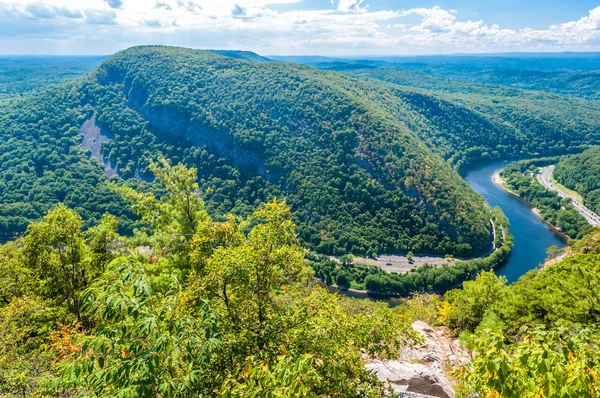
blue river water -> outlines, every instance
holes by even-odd
[[[492,207],[499,206],[510,221],[510,231],[514,238],[514,247],[507,261],[495,270],[497,274],[505,276],[510,284],[528,271],[536,268],[545,261],[547,248],[553,245],[563,248],[566,244],[566,238],[556,231],[533,212],[530,206],[525,202],[508,193],[493,182],[493,174],[507,165],[511,161],[499,161],[479,165],[470,169],[464,177],[467,182],[477,193],[481,194]]]

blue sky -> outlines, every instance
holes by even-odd
[[[262,54],[367,55],[388,55],[552,51],[600,51],[600,1],[574,0],[461,0],[240,0],[0,0],[0,54],[109,54],[137,44],[164,44],[203,48],[240,49],[255,51]]]

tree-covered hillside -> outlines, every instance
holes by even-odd
[[[600,53],[518,53],[516,54],[503,54],[449,55],[384,57],[358,58],[354,59],[348,58],[315,57],[307,56],[271,56],[274,60],[307,64],[321,69],[342,71],[351,69],[372,68],[399,69],[405,71],[418,72],[481,84],[513,87],[518,89],[533,90],[578,97],[593,100],[600,100],[600,81],[599,77],[600,65]]]
[[[372,82],[379,81],[398,99],[389,98],[381,103],[387,105],[387,109],[405,123],[433,149],[459,168],[474,161],[515,157],[562,154],[579,151],[600,142],[600,105],[595,102],[551,94],[478,84],[422,73],[393,69],[361,69],[346,73]],[[407,108],[415,117],[406,117]]]
[[[561,184],[579,193],[583,198],[586,206],[596,213],[600,213],[600,147],[595,147],[578,154],[563,158],[559,161],[553,174],[554,178]]]
[[[84,218],[86,227],[97,224],[106,212],[120,217],[122,230],[132,230],[134,215],[119,197],[107,189],[106,178],[99,167],[89,161],[89,154],[80,148],[81,138],[78,127],[92,114],[92,108],[83,106],[87,101],[77,90],[77,85],[69,84],[25,96],[21,99],[9,100],[0,109],[0,236],[7,238],[24,231],[32,220],[39,219],[50,209],[62,202],[74,209]]]
[[[0,99],[18,96],[31,91],[38,90],[44,86],[61,84],[75,78],[80,77],[85,75],[95,68],[99,66],[106,57],[100,56],[0,56]]]
[[[103,144],[102,153],[122,177],[136,183],[149,175],[148,164],[158,153],[197,168],[203,196],[211,213],[218,217],[229,212],[247,216],[255,206],[276,196],[287,198],[297,220],[299,235],[309,246],[325,253],[430,252],[463,256],[485,250],[490,245],[490,214],[484,203],[449,166],[412,135],[405,125],[392,117],[374,96],[381,88],[344,76],[294,64],[253,62],[221,56],[211,52],[165,47],[136,47],[107,59],[95,74],[40,97],[21,98],[0,111],[3,152],[11,160],[1,174],[4,229],[8,231],[24,230],[23,218],[37,218],[60,200],[85,201],[81,206],[85,220],[91,211],[97,221],[99,203],[112,203],[121,215],[128,210],[106,195],[88,194],[95,186],[100,193],[106,184],[98,168],[84,176],[73,177],[73,164],[86,163],[87,154],[79,148],[79,127],[96,111],[96,121],[109,141]],[[40,182],[55,170],[63,175],[56,185]],[[30,203],[30,214],[20,214],[24,202]],[[28,186],[43,185],[43,197]],[[40,101],[34,107],[29,101]]]
[[[160,199],[116,183],[114,189],[122,194],[150,227],[147,237],[126,238],[117,234],[115,217],[106,216],[96,228],[84,229],[80,215],[62,204],[48,213],[44,218],[29,225],[26,236],[0,247],[0,397],[282,397],[297,398],[327,396],[379,398],[386,395],[387,388],[363,367],[368,358],[392,358],[398,356],[401,349],[417,340],[405,317],[381,304],[333,296],[314,284],[285,202],[274,200],[258,207],[248,219],[240,220],[230,217],[222,223],[212,219],[197,195],[196,170],[163,162],[152,167],[165,192]]]

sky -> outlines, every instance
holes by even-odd
[[[164,44],[206,49],[230,49],[249,50],[265,55],[398,55],[519,52],[600,51],[600,0],[360,0],[0,0],[0,54],[38,54],[71,55],[111,54],[134,45],[147,44]]]

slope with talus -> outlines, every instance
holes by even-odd
[[[299,233],[305,242],[322,252],[341,253],[348,251],[362,253],[408,251],[465,254],[483,251],[490,241],[489,216],[484,203],[441,158],[434,154],[376,102],[371,101],[372,91],[366,84],[357,85],[355,79],[298,65],[281,63],[257,63],[223,57],[213,53],[170,47],[136,47],[110,57],[83,86],[86,97],[98,112],[97,122],[116,138],[104,146],[106,156],[119,167],[123,176],[128,177],[138,168],[144,170],[154,151],[159,151],[176,161],[183,161],[198,167],[209,208],[216,213],[234,212],[242,214],[257,203],[273,195],[286,197],[295,210]]]

